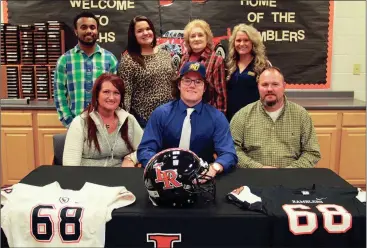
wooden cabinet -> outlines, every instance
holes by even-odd
[[[59,120],[56,113],[41,112],[37,114],[37,120],[38,130],[37,134],[38,138],[38,152],[39,160],[37,166],[44,165],[51,165],[53,161],[53,135],[62,133],[66,133],[67,129],[63,127],[63,126]]]
[[[357,112],[343,113],[342,129],[341,134],[340,162],[339,175],[352,184],[361,187],[365,187],[366,181],[366,116],[365,112]]]
[[[10,127],[32,127],[33,123],[33,119],[32,114],[31,112],[22,111],[18,111],[16,112],[2,112],[1,115],[1,126]]]
[[[317,111],[310,111],[309,113],[315,127],[335,127],[338,125],[339,119],[342,117],[337,112],[333,112]]]
[[[1,159],[2,181],[2,185],[12,184],[16,183],[35,168],[34,143],[34,138],[32,124],[33,119],[31,113],[21,111],[19,112],[1,113]]]
[[[332,128],[316,127],[315,129],[320,147],[321,157],[322,157],[316,166],[318,168],[328,168],[334,171],[335,172],[337,172],[336,160],[336,156],[335,156],[337,148],[337,128]]]
[[[337,162],[336,164],[337,159],[335,155],[337,151],[338,147],[338,128],[337,128],[340,117],[337,112],[331,112],[311,111],[310,113],[315,129],[318,140],[320,146],[321,158],[316,167],[319,168],[328,168],[332,170],[337,173]]]
[[[53,134],[66,133],[66,130],[59,121],[56,112],[38,111],[3,111],[1,114],[1,155],[2,185],[12,184],[16,183],[38,166],[46,164],[51,166],[53,158]]]
[[[35,168],[34,145],[33,133],[32,128],[2,128],[1,133],[1,151],[2,173],[2,184],[4,185],[12,184],[16,183],[24,177]]]
[[[54,153],[53,150],[53,135],[62,133],[66,133],[66,129],[62,128],[39,128],[38,131],[38,147],[39,161],[38,166],[43,165],[52,165]]]
[[[316,167],[330,168],[350,183],[356,186],[365,188],[366,182],[366,114],[364,110],[349,111],[310,111],[310,115],[313,121],[320,146],[321,154],[322,157]]]
[[[13,110],[15,111],[6,110],[1,112],[1,155],[2,185],[16,183],[39,165],[52,165],[53,155],[53,135],[61,133],[66,133],[67,129],[63,127],[58,119],[56,111],[51,110],[47,111],[27,110],[29,111]],[[365,110],[332,110],[328,111],[324,110],[313,110],[309,112],[314,124],[321,151],[322,158],[315,167],[331,169],[353,185],[364,188],[366,179],[366,114]]]
[[[365,127],[366,125],[366,116],[365,111],[361,112],[351,112],[343,113],[342,126],[345,127]]]
[[[352,184],[358,186],[365,186],[366,176],[366,127],[361,127],[359,128],[342,128],[341,140],[340,159],[339,175]]]

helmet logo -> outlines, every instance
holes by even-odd
[[[178,182],[177,179],[178,174],[176,169],[170,169],[162,171],[160,167],[164,164],[162,163],[156,163],[156,164],[152,166],[155,168],[156,176],[155,182],[158,183],[164,183],[164,185],[163,189],[171,189],[175,188],[182,187],[182,183]]]

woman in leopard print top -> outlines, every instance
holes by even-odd
[[[166,51],[161,49],[156,46],[156,36],[153,24],[147,17],[141,16],[136,16],[130,23],[128,33],[128,44],[127,49],[122,55],[118,73],[125,83],[126,88],[124,105],[127,111],[133,114],[143,128],[145,127],[150,115],[153,111],[157,107],[172,100],[171,91],[171,82],[176,73],[172,65],[170,54]]]

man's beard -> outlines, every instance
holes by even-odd
[[[269,101],[265,100],[266,96],[263,98],[262,98],[261,102],[262,102],[264,106],[268,107],[272,107],[278,103],[279,101],[279,99],[274,95],[276,99],[271,101]]]
[[[85,41],[80,38],[79,37],[78,35],[78,40],[82,45],[87,46],[94,46],[95,42],[96,44],[97,39],[93,39],[92,41],[88,42]]]

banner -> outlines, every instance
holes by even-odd
[[[233,27],[240,23],[253,24],[260,32],[265,45],[269,59],[273,65],[278,67],[283,71],[289,88],[330,88],[333,10],[333,1],[245,0],[227,0],[223,1],[215,0],[114,0],[28,0],[17,1],[11,0],[8,3],[8,19],[10,24],[30,24],[49,21],[60,21],[66,24],[66,34],[65,38],[66,50],[75,46],[77,42],[73,29],[73,18],[82,11],[90,11],[97,15],[99,22],[99,44],[104,48],[112,52],[119,59],[127,44],[127,34],[129,21],[136,15],[145,15],[153,21],[157,34],[158,44],[172,52],[173,59],[177,65],[185,49],[183,45],[183,30],[188,21],[199,18],[207,21],[210,25],[214,35],[214,41],[216,52],[225,58],[227,54],[228,38]]]

